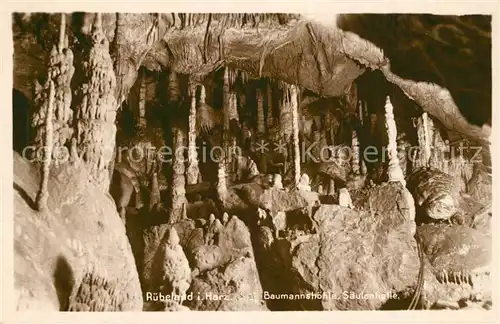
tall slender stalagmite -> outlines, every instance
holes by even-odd
[[[198,182],[199,174],[198,160],[196,144],[196,86],[191,84],[190,91],[191,101],[189,115],[189,123],[188,146],[188,156],[187,179],[187,184],[195,184]]]
[[[293,153],[293,158],[294,182],[296,186],[299,184],[301,176],[300,165],[301,160],[300,159],[299,135],[298,116],[298,108],[297,89],[295,85],[290,85],[289,88],[290,102],[292,117],[292,137]]]
[[[290,85],[283,82],[280,82],[279,84],[282,91],[282,97],[279,102],[280,106],[279,105],[280,115],[279,126],[280,138],[283,139],[287,138],[291,135],[292,123],[292,112],[293,108],[290,101],[291,91]],[[297,103],[297,98],[295,94],[295,100]],[[298,110],[298,107],[294,108]],[[295,91],[296,94],[296,88]]]
[[[262,92],[260,88],[256,88],[257,106],[257,132],[261,134],[265,134],[265,120],[263,102],[263,97]]]
[[[138,115],[138,127],[142,129],[145,129],[147,125],[146,116],[146,90],[147,92],[146,85],[146,76],[144,71],[143,69],[143,73],[140,73],[139,78],[140,85],[139,86],[139,94]]]
[[[393,107],[390,100],[389,96],[386,97],[385,112],[386,127],[388,138],[388,151],[389,159],[388,174],[389,182],[401,182],[405,187],[406,183],[403,172],[399,164],[396,138],[397,140],[397,130],[393,112]]]
[[[172,163],[173,172],[172,177],[171,193],[172,203],[170,211],[169,223],[174,224],[183,218],[183,210],[184,204],[187,204],[185,184],[184,147],[184,135],[180,129],[174,127],[173,131],[174,139],[174,151]]]
[[[110,180],[108,167],[112,158],[115,145],[116,125],[115,127],[116,109],[115,91],[116,85],[116,80],[113,68],[113,63],[109,53],[109,44],[102,29],[100,13],[97,13],[92,32],[92,46],[84,59],[84,82],[79,88],[79,96],[81,100],[76,109],[77,115],[76,136],[79,154],[89,167],[91,172],[91,179],[99,185],[103,191],[108,191]]]

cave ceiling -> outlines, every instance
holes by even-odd
[[[388,81],[396,85],[412,100],[439,121],[445,129],[475,140],[488,141],[491,129],[491,93],[492,89],[491,54],[491,16],[439,16],[423,14],[381,15],[338,15],[337,20],[338,29],[299,15],[271,14],[102,14],[103,29],[110,42],[119,87],[117,95],[123,100],[137,78],[137,71],[141,66],[154,71],[171,70],[201,78],[224,65],[246,72],[252,78],[265,77],[299,85],[321,97],[338,97],[348,93],[352,83],[367,71],[380,70]],[[46,67],[43,63],[57,36],[59,27],[59,15],[41,14],[13,14],[14,58],[14,87],[30,98],[32,90],[32,80],[44,74]],[[86,13],[74,13],[67,18],[68,32],[77,62],[78,49],[85,48],[95,14]]]

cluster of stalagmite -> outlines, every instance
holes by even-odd
[[[92,45],[90,52],[86,55],[83,67],[84,80],[78,91],[80,101],[76,109],[77,115],[76,135],[79,157],[87,163],[91,171],[91,177],[104,191],[108,190],[110,181],[108,168],[114,152],[116,131],[115,120],[117,107],[115,97],[116,80],[113,68],[113,62],[109,53],[109,45],[101,25],[101,16],[98,12],[92,31]]]
[[[169,223],[172,224],[176,223],[183,218],[183,207],[187,203],[185,187],[186,181],[185,177],[184,142],[184,135],[181,129],[174,129],[174,152],[172,162],[172,166],[173,170],[171,190],[172,203],[170,211]]]
[[[386,126],[388,138],[388,155],[389,161],[388,172],[389,182],[401,182],[404,186],[406,183],[403,172],[399,164],[396,138],[397,140],[397,131],[396,124],[394,120],[393,108],[390,99],[387,95],[385,107],[386,121]]]
[[[197,136],[196,127],[196,105],[197,107],[196,98],[196,88],[194,84],[190,88],[190,95],[191,99],[190,106],[189,117],[188,124],[189,122],[188,145],[188,155],[187,178],[187,184],[195,184],[198,182],[199,176],[198,158],[196,144],[196,134]]]

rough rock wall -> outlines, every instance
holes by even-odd
[[[125,311],[137,311],[142,309],[142,294],[132,251],[112,198],[98,190],[96,186],[88,182],[89,172],[83,167],[74,168],[69,165],[52,170],[49,189],[48,209],[40,214],[32,209],[39,181],[38,170],[15,153],[14,158],[14,261],[15,303],[18,310],[54,311],[64,310]]]

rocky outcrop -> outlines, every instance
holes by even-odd
[[[95,184],[89,182],[89,171],[84,167],[67,165],[52,169],[49,181],[49,194],[47,211],[35,212],[32,208],[39,181],[39,172],[16,153],[14,159],[14,261],[15,305],[18,310],[56,311],[63,310],[86,311],[138,311],[142,309],[142,294],[138,276],[130,246],[125,233],[125,229],[117,213],[112,198],[99,190]]]
[[[492,283],[490,275],[492,260],[492,237],[466,226],[456,225],[451,226],[442,224],[426,224],[418,227],[417,233],[421,239],[423,249],[430,262],[434,274],[440,283],[438,299],[458,303],[463,300],[481,301],[491,300],[492,292]]]
[[[261,279],[266,283],[274,281],[273,285],[263,285],[270,292],[269,299],[285,294],[294,300],[285,300],[292,309],[325,310],[360,310],[379,309],[395,300],[403,304],[413,291],[416,283],[420,264],[412,232],[414,228],[414,213],[403,195],[405,189],[398,182],[374,189],[370,212],[360,212],[334,205],[322,205],[313,216],[317,234],[307,235],[273,241],[270,237],[268,231],[261,231],[259,242],[264,242],[268,247],[259,247],[259,258],[267,261],[266,271],[261,271],[261,276],[274,275],[274,279],[266,278]],[[432,274],[425,271],[425,277],[428,283],[432,283]],[[390,192],[402,199],[385,199]],[[322,294],[323,298],[313,297],[306,298],[307,294]],[[432,289],[429,288],[428,298],[432,299]]]

